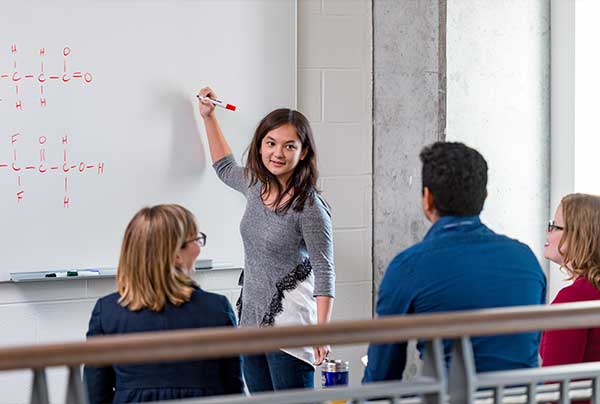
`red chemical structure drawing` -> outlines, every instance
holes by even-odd
[[[68,150],[69,138],[67,134],[60,136],[60,141],[58,142],[60,150],[54,150],[54,155],[60,154],[55,160],[47,159],[46,149],[48,140],[47,136],[41,135],[34,138],[16,132],[8,135],[0,135],[1,145],[9,143],[9,153],[0,151],[0,175],[15,175],[17,184],[16,197],[16,203],[20,204],[26,202],[26,193],[24,187],[24,183],[33,176],[40,176],[59,175],[63,176],[64,190],[63,207],[68,208],[70,203],[69,188],[69,177],[75,175],[104,175],[105,165],[104,161],[90,162],[80,161],[71,159]],[[18,146],[31,144],[33,139],[39,149],[39,160],[33,161],[23,161],[19,160]]]
[[[46,71],[45,60],[46,48],[39,48],[40,67],[39,71],[33,72],[23,72],[19,71],[18,56],[18,48],[16,44],[12,44],[10,50],[12,57],[12,70],[6,71],[2,71],[3,67],[0,67],[0,84],[3,80],[14,86],[15,92],[15,108],[20,111],[24,109],[24,103],[21,97],[20,87],[27,85],[39,85],[40,96],[39,101],[40,107],[44,108],[47,104],[47,100],[45,96],[45,86],[56,83],[62,85],[71,85],[72,83],[79,82],[85,85],[92,83],[93,77],[90,72],[74,71],[69,70],[68,60],[72,50],[67,46],[62,49],[63,61],[62,71],[54,71],[50,73]],[[7,100],[0,96],[0,103]]]

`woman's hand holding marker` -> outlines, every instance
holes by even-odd
[[[228,110],[235,111],[237,106],[222,101],[218,99],[210,87],[205,87],[196,95],[200,102],[200,112],[203,117],[209,117],[213,112],[216,106],[218,106]],[[203,108],[203,106],[209,107],[211,108]]]
[[[215,108],[218,103],[215,103],[216,95],[211,88],[207,86],[202,88],[197,95],[199,102],[199,111],[205,126],[211,157],[213,163],[232,153],[230,148],[220,128],[216,115],[214,112]]]
[[[197,96],[199,101],[199,105],[200,113],[203,118],[207,118],[212,116],[215,109],[215,104],[211,103],[209,99],[212,98],[216,98],[216,95],[210,87],[204,87],[198,92]]]

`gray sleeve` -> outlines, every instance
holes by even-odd
[[[213,167],[215,170],[218,177],[228,186],[246,195],[249,186],[244,173],[244,169],[237,164],[233,155],[228,155],[213,163]]]
[[[330,211],[325,202],[318,195],[314,197],[314,204],[307,203],[303,211],[300,216],[300,222],[301,230],[308,252],[310,262],[314,272],[315,280],[314,296],[335,296],[335,273],[333,251],[333,245],[331,215]]]

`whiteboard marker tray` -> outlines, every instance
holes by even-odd
[[[96,268],[94,269],[52,270],[44,271],[22,272],[11,272],[9,282],[16,283],[32,282],[63,281],[84,280],[103,279],[116,277],[117,268]],[[226,270],[242,270],[241,266],[233,264],[229,262],[211,261],[212,266],[206,268],[206,262],[200,267],[196,264],[195,273]]]

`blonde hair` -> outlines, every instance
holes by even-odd
[[[600,290],[600,196],[576,193],[565,196],[561,201],[561,205],[564,222],[564,230],[557,249],[563,257],[563,264],[572,279],[576,277],[586,277],[590,283]]]
[[[180,205],[170,204],[143,208],[131,220],[126,229],[121,248],[117,276],[117,289],[120,296],[119,303],[123,306],[135,311],[147,308],[153,311],[162,311],[167,301],[178,306],[190,300],[195,284],[190,277],[175,267],[175,256],[188,237],[197,235],[197,227],[193,214]]]

